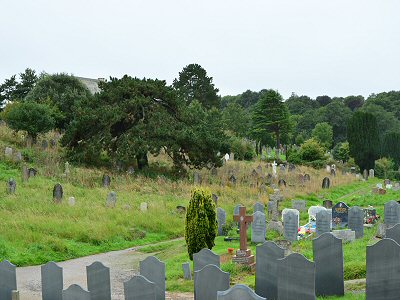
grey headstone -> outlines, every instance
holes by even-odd
[[[322,188],[325,189],[329,189],[330,187],[330,179],[327,177],[326,176],[323,180],[322,184]]]
[[[384,206],[384,222],[387,227],[389,227],[393,226],[398,223],[400,223],[400,206],[396,201],[392,200],[390,201],[385,203]]]
[[[22,168],[22,180],[23,182],[27,182],[29,178],[29,171],[26,165],[23,165]]]
[[[15,155],[15,160],[18,161],[22,161],[23,157],[22,158],[22,153],[21,152],[17,152]]]
[[[217,300],[217,291],[224,291],[229,289],[230,281],[230,274],[221,270],[218,266],[210,264],[199,270],[194,273],[194,291],[196,300]]]
[[[355,233],[356,238],[362,238],[364,235],[364,211],[360,207],[354,206],[349,209],[348,214],[348,228],[356,232]]]
[[[369,178],[372,178],[370,179],[374,178],[374,169],[370,169],[369,172]]]
[[[196,171],[197,172],[194,172],[193,178],[195,186],[196,185],[200,185],[202,181],[201,175]]]
[[[139,275],[135,275],[128,281],[124,283],[124,290],[125,300],[156,300],[156,287],[155,283],[150,281],[143,276]]]
[[[58,183],[54,186],[53,191],[53,201],[56,203],[61,203],[63,198],[63,189],[60,183]]]
[[[83,289],[78,285],[74,284],[70,286],[67,289],[62,291],[62,300],[91,300],[90,292],[87,291]]]
[[[111,180],[110,176],[106,174],[104,174],[102,178],[102,186],[108,188],[110,186]]]
[[[69,197],[68,201],[68,205],[70,206],[74,206],[76,202],[75,198],[73,197]]]
[[[322,234],[331,232],[332,217],[331,213],[329,211],[325,210],[320,210],[322,211],[317,212],[316,217],[316,235],[319,236]]]
[[[303,212],[306,211],[306,201],[304,200],[292,200],[292,208],[298,210],[299,212]]]
[[[10,178],[7,183],[7,193],[10,194],[15,194],[16,190],[16,183],[15,179],[11,178]]]
[[[278,260],[278,300],[292,300],[296,299],[307,300],[315,300],[315,263],[306,259],[302,254],[294,253],[286,257]]]
[[[109,207],[114,208],[116,206],[117,196],[115,192],[113,191],[111,191],[107,196],[106,203],[106,207]]]
[[[140,262],[140,275],[144,276],[150,281],[154,282],[156,286],[156,300],[165,300],[165,293],[166,287],[165,280],[166,276],[165,269],[165,263],[160,261],[160,260],[153,256],[149,256],[144,260]]]
[[[299,218],[298,213],[296,216],[296,213],[292,211],[288,211],[283,217],[284,233],[284,237],[286,240],[293,241],[297,241],[298,236],[298,232]]]
[[[400,244],[400,224],[397,224],[393,226],[386,229],[386,232],[385,237],[393,240],[399,244]]]
[[[261,165],[258,165],[257,167],[257,171],[255,171],[259,174],[263,174],[262,173],[263,170]]]
[[[304,181],[308,181],[309,183],[310,179],[310,175],[308,174],[304,174]]]
[[[364,168],[363,174],[363,178],[366,180],[368,180],[368,176],[369,174],[367,170],[365,169]]]
[[[101,300],[111,300],[111,296],[110,273],[110,269],[101,263],[97,261],[86,267],[87,275],[87,283],[88,289],[91,295],[92,299]]]
[[[390,239],[383,239],[371,246],[367,246],[366,255],[366,299],[398,299],[400,294],[400,246],[394,241]]]
[[[264,213],[260,211],[256,211],[253,215],[253,221],[251,225],[252,227],[251,241],[254,243],[263,243],[265,242],[266,232],[266,217]]]
[[[36,169],[31,167],[31,168],[28,169],[28,177],[35,177],[37,175],[37,171]]]
[[[42,300],[62,300],[63,282],[63,269],[53,262],[49,262],[46,264],[41,266],[41,272],[42,294]]]
[[[226,224],[226,211],[219,207],[217,209],[218,230],[218,235],[221,236],[223,235],[223,226],[227,225]]]
[[[260,212],[264,213],[265,207],[263,206],[265,205],[259,202],[256,202],[253,207],[253,212],[259,211]]]
[[[205,248],[203,248],[203,249],[193,255],[193,262],[194,270],[195,272],[200,270],[209,264],[215,265],[220,268],[220,257],[209,249]]]
[[[7,260],[3,260],[0,264],[0,299],[5,300],[11,300],[13,290],[17,290],[16,273],[16,267],[8,261]]]
[[[313,254],[316,271],[315,276],[315,288],[317,296],[344,296],[344,262],[342,244],[341,240],[335,237],[330,233],[324,233],[317,238],[313,239]]]
[[[328,208],[326,209],[331,209],[333,205],[333,202],[330,200],[323,200],[323,207]]]
[[[348,229],[343,229],[341,230],[333,230],[332,233],[334,236],[340,239],[344,242],[346,243],[349,242],[354,241],[356,237],[355,235],[355,231]]]
[[[48,148],[48,144],[47,140],[43,140],[41,146],[43,150],[46,150]]]
[[[6,157],[12,157],[13,151],[14,150],[10,147],[6,147],[5,150],[5,151],[4,153]]]
[[[289,164],[288,171],[291,172],[295,170],[296,168],[296,166],[294,164],[290,163]]]
[[[330,174],[331,176],[336,177],[336,170],[335,169],[331,169]]]
[[[192,280],[192,275],[190,267],[190,263],[188,262],[184,263],[183,262],[182,267],[185,281],[186,280]]]
[[[278,279],[277,275],[278,271],[278,259],[284,258],[285,253],[285,249],[278,246],[273,242],[268,241],[263,244],[256,247],[256,269],[255,290],[257,294],[270,300],[277,300],[278,298],[277,292],[278,288]]]
[[[230,183],[233,185],[235,185],[237,180],[235,176],[232,174],[229,178]]]
[[[279,233],[279,234],[283,234],[284,230],[284,229],[283,225],[281,221],[274,221],[272,220],[268,222],[267,227],[268,230],[275,231]]]
[[[266,298],[259,296],[256,294],[248,286],[240,284],[238,284],[226,291],[218,291],[218,295],[217,299],[220,300],[266,300]]]

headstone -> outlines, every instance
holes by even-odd
[[[184,263],[182,263],[182,267],[185,281],[186,280],[192,280],[192,276],[190,267],[190,263],[188,262]]]
[[[76,202],[75,198],[73,197],[69,197],[68,201],[68,205],[70,206],[74,206]]]
[[[325,207],[327,209],[331,209],[333,205],[333,202],[330,200],[323,200],[323,207]]]
[[[344,202],[340,202],[333,206],[332,209],[332,227],[336,227],[338,226],[342,227],[342,228],[346,226],[348,222],[348,207]]]
[[[284,173],[286,170],[286,166],[283,164],[281,164],[279,165],[280,169],[280,173]]]
[[[216,194],[212,193],[212,199],[216,207],[218,206],[218,196]]]
[[[176,208],[177,213],[181,214],[186,213],[186,207],[182,205],[177,205]]]
[[[218,291],[218,294],[217,299],[220,300],[266,300],[266,298],[258,296],[258,295],[254,293],[255,292],[248,287],[248,286],[240,284],[237,284],[228,290],[224,291]]]
[[[224,232],[223,233],[223,228],[226,224],[226,214],[225,210],[219,207],[217,209],[218,230],[218,236],[223,236]]]
[[[290,163],[289,164],[288,171],[291,172],[293,172],[296,168],[294,164]]]
[[[60,183],[58,183],[54,186],[53,191],[53,201],[56,203],[61,203],[63,198],[63,189]]]
[[[374,178],[374,169],[370,169],[369,172],[369,176],[371,179]]]
[[[310,175],[308,174],[304,174],[304,180],[305,182],[309,182],[310,180]]]
[[[156,287],[155,283],[150,281],[143,276],[139,275],[135,275],[128,281],[124,283],[124,290],[125,300],[156,300]]]
[[[341,240],[335,237],[330,233],[324,233],[317,238],[313,239],[313,254],[315,266],[315,290],[317,296],[344,296],[344,267],[343,269],[344,262],[342,244]]]
[[[7,260],[3,260],[0,264],[0,299],[10,300],[11,298],[12,292],[13,290],[17,290],[16,273],[16,267],[8,261]]]
[[[316,221],[316,217],[317,213],[321,211],[325,211],[326,209],[324,207],[318,206],[310,206],[308,210],[309,219],[309,223],[317,222]]]
[[[345,243],[351,242],[355,240],[355,231],[348,229],[344,229],[340,230],[333,230],[332,233],[334,236],[340,239]]]
[[[259,202],[256,202],[253,207],[253,212],[259,211],[260,212],[264,213],[265,207],[263,206],[265,205]]]
[[[252,232],[251,241],[254,243],[263,243],[265,242],[266,232],[266,217],[264,213],[260,211],[255,211],[257,212],[253,213]]]
[[[384,222],[387,227],[391,227],[395,225],[400,222],[400,206],[398,202],[393,200],[390,201],[385,203],[384,206]]]
[[[278,279],[277,275],[278,271],[278,259],[284,258],[285,254],[285,249],[281,248],[271,241],[268,241],[263,244],[256,247],[256,267],[255,292],[259,295],[267,299],[276,300],[278,299],[277,290],[278,292]]]
[[[15,194],[16,190],[16,183],[15,179],[11,178],[10,178],[7,183],[7,193],[10,194]]]
[[[331,169],[330,174],[331,176],[336,177],[336,170],[335,169]]]
[[[331,231],[332,221],[332,216],[330,212],[326,210],[322,210],[316,213],[316,235],[319,236],[322,234],[327,233],[328,233]]]
[[[50,147],[53,148],[56,146],[56,140],[54,139],[50,139]]]
[[[106,200],[106,207],[109,207],[114,208],[116,206],[117,196],[115,192],[113,191],[112,191],[108,193]]]
[[[273,175],[275,178],[277,175],[277,167],[276,169],[277,165],[275,161],[274,161],[272,165]]]
[[[128,175],[133,176],[135,174],[135,170],[133,166],[129,166],[127,172]]]
[[[37,170],[33,168],[29,168],[28,171],[28,175],[29,179],[31,177],[35,177],[37,173]]]
[[[286,188],[286,181],[283,179],[279,179],[278,184],[278,186],[282,187],[280,186],[285,186]]]
[[[263,170],[262,171],[262,166],[260,165],[257,166],[257,172],[256,170],[257,174],[258,175],[262,174]]]
[[[278,232],[281,236],[283,234],[284,230],[284,229],[283,225],[281,221],[276,221],[272,220],[268,222],[267,226],[267,230]]]
[[[371,246],[367,246],[366,255],[366,299],[398,299],[400,292],[400,245],[391,239],[383,239]]]
[[[43,140],[41,145],[42,149],[42,150],[46,150],[48,148],[48,144],[47,140]]]
[[[263,183],[259,186],[259,190],[260,194],[263,194],[267,192],[267,188],[265,184]]]
[[[199,174],[196,170],[196,173],[195,171],[193,176],[194,184],[196,185],[200,185],[202,181],[202,179],[200,173]]]
[[[385,179],[384,182],[384,187],[386,187],[386,186],[391,184],[391,180],[387,179]]]
[[[67,176],[69,176],[70,172],[70,164],[67,162],[65,162],[64,167],[64,174]]]
[[[106,188],[108,188],[110,186],[111,180],[110,176],[106,174],[104,174],[102,178],[102,186]]]
[[[302,254],[294,253],[286,257],[278,260],[278,300],[292,300],[296,299],[307,300],[315,300],[315,263],[308,260]]]
[[[165,281],[166,276],[165,269],[165,263],[161,262],[160,260],[153,256],[149,256],[144,260],[140,262],[140,274],[146,278],[150,281],[155,283],[156,287],[156,300],[165,300],[165,292],[166,288]]]
[[[235,176],[232,174],[229,178],[230,183],[233,185],[235,185],[237,180]]]
[[[27,182],[29,178],[29,171],[26,165],[23,165],[22,168],[22,180],[23,182]]]
[[[10,147],[6,147],[5,150],[5,151],[4,153],[6,157],[12,157],[13,151],[14,150]]]
[[[62,300],[63,280],[63,272],[62,268],[57,265],[57,264],[53,262],[49,262],[46,264],[41,266],[41,273],[42,295],[42,300]]]
[[[362,238],[364,235],[364,211],[360,207],[354,206],[348,210],[348,228],[354,231],[355,231],[355,236],[358,240],[358,238]]]
[[[292,208],[298,210],[299,212],[303,212],[306,211],[306,201],[304,200],[292,200]]]
[[[69,285],[68,289],[62,291],[62,300],[91,300],[90,292],[87,291],[83,289],[78,285],[74,284],[70,286]]]
[[[235,153],[231,152],[229,157],[229,161],[230,160],[234,161],[234,154]]]
[[[17,152],[15,155],[15,160],[18,161],[22,161],[23,157],[22,158],[22,153],[21,152]]]
[[[101,300],[111,300],[111,294],[110,273],[110,269],[99,262],[97,261],[86,267],[87,275],[87,282],[88,290],[90,293],[92,299]]]
[[[351,167],[350,170],[351,174],[355,174],[356,172],[356,168],[355,167]]]
[[[193,255],[193,264],[194,270],[195,272],[200,270],[206,266],[206,265],[210,264],[214,265],[218,267],[220,266],[220,259],[219,255],[216,254],[210,250],[206,248],[203,248],[203,249]]]
[[[213,167],[211,169],[211,175],[213,176],[217,176],[218,175],[218,171],[217,168]]]
[[[400,225],[399,223],[395,225],[386,229],[386,233],[385,236],[386,238],[391,239],[400,244]]]
[[[143,212],[147,212],[148,208],[148,206],[147,202],[142,202],[140,205],[140,211]]]
[[[229,161],[230,157],[228,153],[226,153],[224,157],[225,162]]]
[[[298,237],[299,219],[299,215],[297,214],[293,211],[289,211],[284,215],[283,216],[284,234],[284,238],[287,240],[292,241],[297,241]],[[298,213],[297,209],[296,212]]]
[[[221,270],[220,267],[210,264],[200,270],[194,272],[194,291],[196,300],[217,300],[217,291],[223,291],[229,289],[230,281],[230,274]]]
[[[331,166],[330,165],[326,165],[326,171],[329,175],[331,172]]]
[[[330,187],[330,179],[327,177],[326,176],[323,180],[322,184],[322,188],[325,189],[329,189]]]

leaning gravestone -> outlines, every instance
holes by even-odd
[[[184,263],[183,262],[182,267],[185,281],[186,280],[192,280],[192,276],[190,267],[190,263],[188,262]]]
[[[53,191],[53,201],[56,203],[61,203],[63,198],[63,189],[60,183],[58,183],[54,186]]]
[[[387,227],[386,234],[385,238],[391,239],[400,244],[400,224],[397,224],[392,227],[388,228]]]
[[[398,202],[394,200],[385,203],[384,206],[384,222],[387,227],[390,227],[395,225],[400,222],[400,206]]]
[[[351,207],[348,211],[348,228],[354,231],[355,231],[355,236],[358,240],[358,238],[362,238],[364,235],[364,212],[360,207],[354,206],[355,207]]]
[[[16,273],[16,267],[8,261],[7,260],[3,260],[0,264],[0,299],[11,300],[13,290],[17,290]]]
[[[78,285],[74,284],[70,286],[69,285],[68,289],[62,291],[62,300],[91,300],[91,297],[90,292],[87,291],[83,289]]]
[[[346,226],[348,222],[348,212],[349,208],[344,202],[340,202],[333,206],[332,209],[332,226],[334,227],[338,226],[342,227],[342,228]]]
[[[322,188],[325,189],[329,189],[330,187],[330,179],[327,177],[326,176],[323,180],[322,184]]]
[[[367,246],[366,255],[366,299],[399,299],[400,291],[400,246],[394,241],[390,239],[383,239],[371,246]]]
[[[92,299],[101,300],[111,300],[111,296],[110,273],[110,269],[99,262],[97,261],[86,267],[87,275],[87,282],[88,290],[90,293]]]
[[[254,243],[263,243],[265,242],[266,232],[266,217],[264,213],[259,211],[256,211],[253,215],[252,229],[251,240]]]
[[[264,204],[260,203],[261,202],[257,202],[254,204],[253,211],[253,212],[257,212],[258,211],[264,213]]]
[[[110,186],[111,180],[110,176],[106,174],[104,174],[102,178],[102,186],[108,188]]]
[[[258,296],[258,295],[254,293],[255,292],[248,287],[248,286],[240,284],[238,284],[226,291],[218,291],[218,294],[217,299],[220,300],[266,300],[266,298]]]
[[[46,264],[41,266],[41,272],[42,294],[42,300],[62,300],[63,280],[63,269],[53,262],[49,262]]]
[[[206,265],[210,264],[214,265],[218,267],[220,266],[220,259],[219,255],[216,254],[210,250],[206,248],[203,248],[203,249],[193,255],[193,264],[194,270],[195,272],[200,270],[206,266]]]
[[[343,270],[344,261],[343,256],[342,241],[334,236],[330,233],[324,233],[317,238],[313,239],[313,254],[316,271],[315,276],[315,290],[317,296],[344,296],[344,268]]]
[[[292,241],[297,241],[298,237],[299,219],[298,211],[296,209],[297,214],[293,211],[289,211],[284,215],[283,216],[284,234],[284,238],[287,240]]]
[[[114,208],[116,206],[117,196],[115,192],[113,191],[111,192],[107,195],[106,202],[106,207],[109,207]]]
[[[194,272],[194,291],[196,300],[217,300],[217,291],[224,291],[229,289],[230,281],[230,273],[222,271],[219,267],[211,264],[209,264],[200,270]]]
[[[276,242],[268,241],[263,244],[256,247],[256,269],[255,290],[257,294],[270,300],[277,300],[278,298],[277,292],[278,288],[278,280],[277,276],[278,270],[278,259],[284,258],[286,250],[276,245]]]
[[[307,300],[315,300],[315,263],[308,260],[302,255],[298,253],[293,253],[286,257],[278,260],[278,300],[292,300],[296,299]]]
[[[303,212],[306,211],[306,201],[304,200],[292,200],[292,208],[298,210],[299,212]]]
[[[128,281],[124,283],[124,290],[125,300],[156,300],[156,287],[155,283],[150,281],[143,276],[139,275],[135,275]]]
[[[166,288],[165,281],[165,263],[160,261],[160,260],[153,256],[149,256],[144,260],[140,262],[140,274],[146,278],[150,281],[155,283],[156,287],[156,300],[165,300],[165,292]]]
[[[332,216],[330,212],[326,210],[322,210],[316,213],[316,235],[319,236],[325,233],[329,233],[331,230],[332,220]]]
[[[218,230],[218,236],[222,236],[223,234],[223,228],[226,224],[226,211],[219,207],[217,209]]]
[[[10,178],[7,183],[7,193],[10,194],[15,194],[16,190],[16,183],[15,179],[11,178]]]

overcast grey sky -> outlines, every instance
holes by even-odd
[[[286,98],[293,92],[314,97],[318,95],[343,96],[354,94],[368,95],[374,92],[400,90],[400,0],[246,0],[203,0],[199,1],[149,0],[137,1],[119,0],[97,1],[78,0],[0,0],[0,81],[29,67],[50,73],[65,72],[80,76],[93,78],[125,75],[164,79],[171,83],[185,65],[195,62],[201,64],[213,78],[222,95],[240,93],[247,89],[258,90],[265,88],[278,89]]]

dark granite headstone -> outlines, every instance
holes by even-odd
[[[67,289],[62,291],[62,300],[91,300],[90,292],[89,292],[85,290],[81,287],[78,285],[74,284],[70,286]]]
[[[17,290],[16,271],[16,267],[8,261],[7,260],[3,260],[0,264],[0,299],[11,300],[13,290]]]
[[[283,217],[284,233],[284,237],[286,240],[293,241],[297,241],[298,237],[299,217],[298,213],[297,215],[292,211],[288,211]]]
[[[63,189],[60,183],[58,183],[54,186],[53,191],[53,201],[56,203],[61,203],[63,198]]]
[[[344,202],[340,202],[333,206],[332,209],[332,227],[334,227],[334,228],[338,226],[342,227],[342,228],[346,226],[348,222],[348,207]]]
[[[155,283],[150,281],[142,275],[135,275],[128,281],[124,283],[124,290],[125,300],[156,300],[156,287]]]
[[[220,300],[267,300],[263,297],[261,297],[254,293],[255,292],[248,287],[248,286],[240,284],[237,284],[228,290],[224,291],[218,291],[218,295],[217,299]]]
[[[63,280],[63,269],[53,262],[49,262],[46,264],[41,266],[41,272],[42,294],[42,300],[62,300]]]
[[[16,183],[15,179],[11,178],[7,181],[7,193],[10,194],[15,194],[16,190]]]
[[[344,268],[343,270],[344,261],[343,256],[342,241],[334,236],[330,233],[324,233],[317,238],[313,239],[313,254],[316,271],[315,276],[315,288],[317,296],[344,296]]]
[[[393,226],[386,229],[386,238],[391,239],[400,244],[400,224],[397,224]]]
[[[384,206],[384,222],[387,227],[389,227],[393,226],[398,223],[400,223],[400,206],[398,202],[394,200],[385,203]]]
[[[190,263],[188,262],[184,263],[183,262],[182,267],[185,281],[186,280],[192,280],[192,275],[190,267]]]
[[[356,238],[362,238],[364,235],[364,211],[360,207],[354,206],[349,209],[348,214],[348,228],[356,232],[355,233]]]
[[[316,213],[316,235],[319,236],[325,233],[329,233],[331,230],[332,220],[332,216],[330,212],[330,211],[325,210],[321,210]]]
[[[224,291],[229,289],[230,281],[230,273],[222,271],[219,267],[211,264],[204,266],[201,270],[194,272],[194,291],[196,300],[217,300],[217,291]]]
[[[86,267],[87,273],[87,283],[88,289],[91,295],[92,299],[101,300],[111,300],[111,295],[110,272],[110,268],[106,267],[100,262],[97,261]]]
[[[165,293],[166,287],[165,280],[166,276],[165,271],[165,263],[160,261],[159,259],[153,256],[149,256],[144,260],[140,262],[140,274],[146,278],[150,281],[155,283],[156,287],[156,300],[165,300]]]
[[[217,209],[218,230],[218,235],[221,236],[223,235],[223,226],[227,225],[226,224],[226,211],[219,207]]]
[[[323,180],[322,184],[322,188],[325,189],[329,189],[330,187],[330,179],[327,177],[326,176]]]
[[[278,271],[278,259],[284,258],[285,253],[285,249],[278,246],[274,242],[268,241],[263,244],[256,247],[256,269],[255,290],[257,294],[270,300],[277,300],[278,298],[277,292],[278,288],[278,279],[277,275]]]
[[[203,249],[193,255],[193,262],[194,270],[195,272],[200,270],[206,266],[206,265],[210,264],[214,265],[218,267],[220,266],[220,259],[219,255],[216,254],[210,250],[206,248],[203,248]]]

